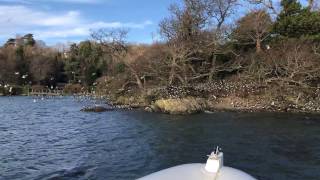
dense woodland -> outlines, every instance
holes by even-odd
[[[295,88],[319,91],[320,83],[320,15],[319,4],[315,1],[309,0],[307,5],[302,5],[298,0],[281,0],[281,7],[275,6],[278,1],[268,0],[247,0],[246,2],[237,0],[181,0],[181,4],[174,4],[169,7],[170,15],[159,23],[159,34],[162,38],[151,44],[131,44],[126,41],[127,29],[102,29],[92,32],[90,40],[71,45],[67,51],[59,51],[43,45],[34,39],[32,34],[8,40],[0,49],[0,82],[2,90],[10,86],[30,86],[40,85],[46,88],[56,88],[57,84],[64,84],[68,86],[80,86],[86,89],[97,86],[101,92],[105,93],[126,91],[144,92],[151,88],[170,87],[192,87],[223,82],[252,83],[265,87],[285,89]],[[239,10],[248,9],[247,14],[242,14]]]

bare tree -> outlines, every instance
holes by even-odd
[[[15,58],[15,49],[12,47],[8,47],[10,46],[2,48],[1,47],[0,58],[0,84],[7,83],[14,83],[15,81],[15,69],[16,65]]]
[[[189,0],[185,0],[184,8],[181,8],[177,5],[172,5],[170,8],[171,13],[171,17],[163,20],[160,24],[160,30],[161,34],[167,41],[170,48],[171,56],[171,69],[169,79],[169,84],[172,84],[176,78],[183,84],[188,84],[188,63],[192,60],[193,56],[199,48],[198,43],[198,38],[200,34],[202,29],[206,24],[206,15],[204,6],[203,1]]]
[[[277,15],[279,14],[279,9],[278,11],[277,4],[275,3],[279,3],[279,1],[273,0],[248,0],[249,3],[254,4],[261,5],[270,10],[272,14]]]
[[[311,10],[316,11],[320,11],[320,1],[310,0],[308,0],[308,8]]]
[[[149,59],[146,59],[146,55],[151,58],[149,54],[148,56],[149,47],[144,45],[129,45],[125,40],[127,31],[119,29],[109,30],[101,29],[92,33],[93,40],[94,39],[104,47],[106,53],[111,55],[114,61],[122,63],[128,69],[134,80],[133,83],[137,84],[140,90],[143,90],[145,86],[145,77],[148,76],[155,75],[156,70],[157,66],[161,64],[161,62],[157,62],[154,67],[151,63],[155,63]],[[130,80],[123,84],[123,88],[129,84],[132,84],[131,80]]]
[[[57,70],[55,66],[55,60],[54,62],[55,53],[54,51],[48,48],[40,48],[26,47],[25,50],[25,54],[26,58],[30,60],[29,70],[30,74],[31,77],[32,75],[33,80],[39,84],[44,81],[49,79],[54,78],[54,74],[55,74]]]
[[[308,0],[308,8],[311,9],[314,7],[314,0]]]
[[[110,29],[112,30],[106,29],[100,29],[96,31],[92,31],[91,36],[91,37],[101,45],[103,46],[106,53],[110,54],[116,58],[120,58],[124,56],[125,56],[128,47],[127,46],[126,40],[128,32],[128,30],[124,29]]]
[[[287,86],[294,85],[292,86],[310,87],[320,85],[319,78],[320,80],[320,66],[319,57],[315,54],[312,51],[311,43],[307,41],[306,42],[288,41],[279,45],[279,48],[274,49],[272,53],[268,54],[265,61],[269,66],[271,68],[269,72],[267,82],[273,82],[277,83],[282,86]],[[313,84],[316,83],[316,85]]]
[[[122,59],[126,56],[128,49],[128,45],[126,41],[128,30],[124,29],[100,29],[96,31],[92,31],[91,36],[93,39],[95,41],[101,46],[104,53],[104,60],[105,58],[107,65],[108,63],[108,68],[109,74],[116,74],[116,70],[119,65],[119,64],[123,64]]]
[[[242,43],[254,43],[256,47],[256,53],[260,53],[262,49],[261,45],[263,41],[269,37],[271,28],[272,22],[271,18],[265,10],[254,10],[248,14],[237,22],[237,27],[234,32],[234,35],[236,39]]]
[[[207,66],[207,60],[209,59],[211,65],[211,57],[220,42],[221,32],[223,24],[232,12],[232,8],[235,6],[237,1],[233,0],[221,1],[223,0],[184,0],[184,5],[181,7],[177,5],[173,5],[170,7],[171,17],[164,19],[160,24],[160,33],[167,41],[171,54],[171,67],[169,79],[169,84],[173,84],[176,80],[185,85],[191,81],[199,78],[208,77],[208,72],[203,72],[203,66]]]
[[[216,25],[216,29],[220,30],[222,26],[225,22],[228,17],[234,12],[234,7],[237,6],[238,0],[207,0],[206,3],[207,10],[209,15],[214,19]]]
[[[280,13],[279,3],[282,1],[276,0],[247,0],[249,3],[254,4],[261,5],[270,10],[272,14],[277,15]],[[319,5],[319,1],[311,0],[306,0],[307,2],[307,8],[310,10],[316,10]]]
[[[154,44],[152,45],[130,45],[127,54],[124,59],[124,62],[130,71],[134,79],[134,83],[137,84],[140,89],[144,89],[147,85],[147,81],[150,79],[157,80],[155,85],[159,86],[163,82],[167,82],[168,66],[167,59],[168,49],[161,44]]]
[[[136,84],[138,85],[139,89],[144,89],[144,84],[143,84],[141,76],[140,77],[139,72],[143,71],[143,68],[140,66],[139,68],[140,63],[138,61],[142,59],[146,50],[146,48],[142,46],[133,46],[129,47],[127,52],[123,59],[124,64],[125,62],[126,67],[128,67],[135,80]]]
[[[99,29],[98,31],[92,32],[91,37],[96,41],[103,46],[106,53],[111,55],[113,60],[114,61],[123,63],[130,71],[134,78],[137,85],[138,85],[139,89],[143,89],[144,87],[138,72],[140,72],[134,66],[136,60],[143,56],[144,50],[145,49],[141,47],[129,46],[126,42],[126,38],[128,31],[121,29],[114,29],[110,30],[106,29]]]

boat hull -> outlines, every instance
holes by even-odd
[[[219,180],[255,180],[255,178],[244,172],[230,167],[226,167],[224,166],[220,169],[218,173],[214,174],[211,174],[205,171],[205,164],[184,164],[186,165],[182,165],[163,170],[149,175],[139,179],[140,180],[176,180],[180,179],[187,180],[214,180],[212,179]]]

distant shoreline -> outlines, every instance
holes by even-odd
[[[104,88],[98,86],[96,94],[90,93],[64,93],[60,96],[89,96],[101,99],[112,106],[117,109],[141,109],[150,112],[160,112],[170,114],[192,114],[201,112],[205,112],[209,113],[214,112],[228,111],[235,112],[278,112],[305,113],[320,114],[320,101],[316,98],[320,97],[319,89],[310,90],[306,91],[305,89],[297,88],[292,88],[282,92],[280,87],[264,86],[253,83],[228,81],[222,83],[202,84],[197,84],[185,87],[181,86],[155,87],[150,87],[143,90],[133,89],[130,91],[125,90],[109,91],[106,93],[108,89]],[[28,94],[24,93],[16,96],[28,96]],[[3,98],[5,94],[0,94]]]
[[[133,110],[137,109],[142,110],[147,112],[158,113],[163,113],[175,115],[184,115],[202,113],[207,113],[207,114],[219,112],[240,112],[253,113],[257,112],[266,113],[297,113],[316,114],[320,114],[320,110],[308,110],[301,108],[295,108],[275,106],[269,105],[271,106],[262,106],[256,105],[255,107],[241,106],[233,106],[231,103],[229,104],[230,101],[225,99],[226,100],[219,100],[210,105],[206,104],[205,106],[200,106],[192,108],[187,109],[187,107],[184,111],[178,110],[180,111],[174,111],[176,109],[166,110],[165,104],[161,109],[153,104],[139,105],[135,103],[124,104],[117,102],[111,102],[106,100],[106,103],[111,103],[115,109],[120,109]],[[187,105],[183,102],[187,99],[181,98],[175,99],[162,99],[162,101],[172,101],[177,104],[183,107]],[[39,97],[37,96],[20,95],[8,96],[4,95],[0,93],[0,97]],[[62,97],[73,97],[73,95],[68,95],[66,94]],[[197,103],[201,103],[204,101],[199,99]],[[193,97],[187,97],[190,99],[198,99]],[[255,103],[259,105],[259,102]],[[206,103],[210,103],[209,101]]]

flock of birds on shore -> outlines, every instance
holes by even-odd
[[[193,86],[189,86],[181,87],[171,86],[155,89],[155,92],[151,92],[161,95],[162,98],[181,98],[191,96],[196,97],[200,97],[208,99],[215,101],[219,101],[219,98],[236,97],[232,100],[231,104],[233,107],[245,110],[246,109],[250,111],[265,110],[290,111],[305,111],[320,112],[320,88],[316,89],[314,92],[313,98],[305,98],[303,103],[298,104],[293,102],[290,102],[285,99],[279,94],[275,94],[271,92],[268,86],[259,85],[253,82],[231,81],[222,80],[217,82],[197,84]],[[251,99],[246,99],[246,98],[251,96],[255,98]],[[242,101],[236,98],[242,98]],[[246,101],[243,101],[244,98]],[[295,96],[294,94],[291,96]]]
[[[250,95],[259,95],[267,92],[268,90],[267,86],[258,85],[254,82],[232,81],[221,80],[210,83],[205,83],[187,86],[170,86],[153,89],[149,93],[153,95],[155,94],[159,97],[166,98],[181,98],[189,96],[200,97],[206,98],[214,100],[231,96],[245,98]],[[127,105],[120,105],[106,104],[107,100],[106,96],[97,96],[87,93],[75,95],[73,97],[77,102],[86,104],[84,108],[94,105],[95,106],[102,105],[102,104],[112,108],[119,109],[131,109],[131,107]],[[282,100],[272,100],[269,104],[263,103],[262,97],[256,97],[256,104],[251,104],[248,108],[257,109],[280,108],[283,104]],[[288,109],[300,109],[304,111],[310,110],[313,111],[320,111],[320,103],[317,103],[315,100],[310,100],[305,102],[303,106],[292,103],[286,105]],[[64,96],[61,95],[57,96],[34,96],[32,101],[35,103],[48,99],[57,98],[61,98]],[[320,102],[320,88],[317,88],[314,93],[314,99],[316,99]],[[248,106],[248,102],[246,105],[241,102],[235,102],[232,102],[234,106],[243,107]],[[7,84],[0,84],[0,86],[9,90],[9,92],[12,91],[12,87]]]
[[[84,106],[82,106],[83,109],[91,107],[104,106],[106,106],[107,105],[104,96],[93,96],[90,94],[84,94],[86,93],[78,95],[75,94],[71,97],[78,103],[80,103]],[[61,95],[57,96],[47,96],[40,95],[36,96],[32,96],[32,101],[33,103],[37,103],[52,99],[61,99],[65,97],[66,96]]]
[[[181,98],[189,96],[202,97],[208,97],[212,96],[217,97],[217,96],[222,97],[226,97],[230,95],[241,96],[239,97],[244,96],[248,94],[256,94],[260,93],[264,90],[266,90],[266,87],[260,86],[252,82],[231,82],[222,80],[216,82],[199,84],[188,86],[171,86],[154,89],[154,92],[150,92],[159,94],[163,97],[168,98]]]

